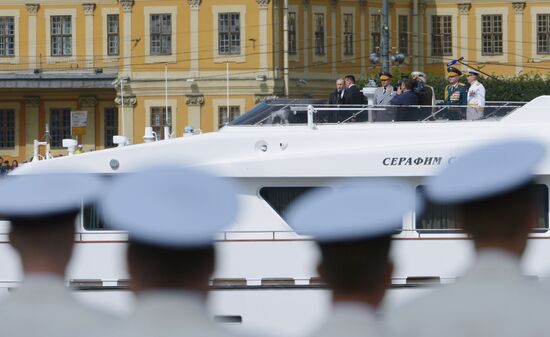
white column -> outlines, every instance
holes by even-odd
[[[274,75],[275,79],[280,77],[279,71],[280,63],[280,49],[281,51],[279,38],[280,37],[279,33],[280,27],[279,23],[279,19],[280,11],[279,13],[280,4],[280,0],[273,0],[273,24],[274,38],[273,47],[274,59],[274,68],[275,70]]]
[[[424,70],[424,66],[427,61],[425,57],[425,42],[426,38],[424,34],[425,33],[424,26],[425,20],[424,18],[426,5],[422,3],[418,3],[418,11],[419,25],[418,34],[419,38],[418,39],[419,42],[418,57],[419,60],[418,67],[419,72]]]
[[[260,69],[259,69],[262,74],[267,75],[268,65],[268,37],[267,16],[268,12],[269,0],[256,0],[258,5],[260,26],[259,29],[259,49],[260,53],[259,58]]]
[[[137,102],[136,96],[127,95],[125,93],[123,101],[120,95],[115,98],[115,102],[118,106],[119,116],[119,126],[122,125],[122,118],[124,118],[124,135],[130,140],[130,144],[136,143],[142,141],[142,139],[133,139],[134,131],[134,109]],[[122,106],[124,106],[124,114],[122,114]],[[116,134],[122,134],[122,130],[118,130],[120,131]]]
[[[199,77],[199,9],[201,4],[201,0],[188,0],[190,7],[190,37],[191,59],[191,71],[192,77]]]
[[[331,16],[331,36],[332,38],[328,40],[331,47],[332,54],[331,61],[333,78],[337,71],[337,48],[338,46],[337,41],[342,41],[336,37],[336,12],[338,0],[331,0],[331,7],[332,11]]]
[[[82,5],[84,10],[85,18],[85,47],[86,61],[85,66],[88,68],[92,68],[94,65],[94,53],[93,49],[94,41],[94,32],[93,17],[96,6],[94,3],[87,3]]]
[[[460,52],[456,58],[463,57],[468,61],[468,17],[471,6],[471,3],[459,3],[458,5],[460,25]]]
[[[201,107],[204,103],[204,97],[201,93],[197,95],[186,95],[187,115],[188,119],[187,120],[187,125],[193,126],[194,129],[201,129]]]
[[[303,28],[304,33],[303,38],[303,54],[302,52],[303,57],[304,67],[303,71],[305,72],[309,72],[309,57],[310,53],[309,48],[309,37],[308,30],[309,26],[308,19],[308,12],[309,0],[305,0],[303,1],[304,11],[303,23],[304,30]]]
[[[419,5],[418,0],[413,0],[412,21],[412,62],[413,70],[420,69],[420,65],[421,61],[419,55],[420,46],[419,43],[419,18],[418,9]]]
[[[366,30],[365,26],[366,20],[365,21],[366,14],[366,10],[367,0],[359,0],[360,8],[360,37],[361,41],[360,44],[361,52],[360,50],[361,66],[361,78],[366,78]]]
[[[515,73],[518,74],[523,71],[523,61],[522,57],[523,53],[523,19],[524,11],[526,4],[525,2],[512,2],[515,14],[514,22],[515,21],[515,56],[515,62],[516,66],[515,69]],[[534,37],[531,38],[534,39]]]
[[[28,158],[32,156],[34,151],[34,140],[40,138],[39,131],[39,116],[40,96],[25,96],[23,98],[25,106],[25,158]]]
[[[123,12],[123,51],[123,64],[124,68],[123,72],[123,76],[130,76],[131,72],[132,52],[132,8],[134,4],[134,0],[119,0],[119,2],[122,6]],[[145,34],[149,34],[149,32],[145,32]]]
[[[28,66],[29,70],[33,70],[33,69],[37,68],[37,40],[36,36],[37,32],[37,15],[40,5],[38,4],[26,4],[26,8],[28,13],[28,59]]]

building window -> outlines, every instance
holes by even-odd
[[[165,125],[170,127],[169,132],[172,133],[172,116],[171,107],[168,107],[168,113],[166,114],[166,107],[151,107],[151,126],[156,134],[158,139],[165,139],[164,129]]]
[[[218,41],[218,53],[225,55],[237,55],[241,53],[240,28],[240,13],[219,13],[218,18],[218,30],[219,34]]]
[[[296,13],[294,12],[289,12],[288,15],[288,50],[289,54],[296,55],[297,51],[296,29]]]
[[[482,15],[482,55],[503,55],[503,40],[502,19],[502,15]]]
[[[52,148],[62,148],[62,140],[71,138],[71,108],[65,108],[63,109],[52,109],[50,112],[50,135],[51,139],[50,144]]]
[[[113,142],[113,138],[118,132],[118,113],[117,109],[113,107],[109,107],[104,109],[105,127],[104,132],[105,138],[104,140],[105,148],[115,147],[115,144]]]
[[[325,22],[324,13],[315,13],[314,16],[315,30],[314,34],[315,38],[315,44],[314,42],[315,50],[315,54],[320,56],[325,55],[325,34],[324,30]]]
[[[354,55],[354,44],[353,33],[354,29],[353,14],[344,14],[344,55],[350,56]]]
[[[460,230],[456,220],[456,212],[457,210],[455,206],[438,204],[432,202],[428,200],[424,200],[424,208],[423,212],[417,211],[416,229],[420,231],[456,231]],[[534,230],[549,229],[548,210],[549,210],[548,203],[548,186],[541,184],[537,184],[534,189],[534,193],[537,221]],[[422,195],[424,192],[424,186],[418,186],[417,189],[418,195]]]
[[[236,118],[240,116],[240,106],[229,106],[229,115],[228,113],[227,106],[219,106],[218,109],[218,128],[220,128],[224,126]]]
[[[150,17],[150,51],[151,55],[172,55],[171,45],[172,47],[172,33],[171,14],[152,14]]]
[[[51,16],[51,52],[52,56],[72,56],[72,16]]]
[[[550,14],[537,14],[537,54],[550,54]]]
[[[108,56],[115,56],[119,55],[119,17],[118,13],[113,15],[107,15],[107,32]]]
[[[431,52],[432,56],[452,56],[452,16],[448,15],[442,16],[432,15],[432,32],[431,37],[432,43]]]
[[[381,15],[377,14],[373,14],[375,15],[371,15],[370,25],[371,39],[371,51],[374,52],[378,52],[380,51],[381,39],[381,30],[382,26]]]
[[[0,17],[0,57],[11,57],[15,55],[15,32],[14,17],[10,17],[4,16],[6,17]]]
[[[2,149],[15,148],[15,111],[10,109],[0,109],[0,148]]]
[[[409,53],[408,43],[409,39],[408,30],[408,16],[404,15],[399,15],[398,18],[398,49],[399,53],[403,53],[404,55],[408,55]]]

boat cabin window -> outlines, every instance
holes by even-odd
[[[286,211],[288,207],[292,202],[305,193],[314,189],[319,188],[327,188],[325,187],[299,187],[291,186],[289,187],[264,187],[260,189],[260,195],[282,218],[286,220]]]
[[[107,226],[100,216],[98,208],[94,205],[84,207],[82,212],[83,222],[84,229],[92,231],[97,230],[108,230]]]
[[[416,212],[417,216],[416,221],[416,227],[417,231],[428,232],[438,232],[443,233],[447,232],[460,231],[456,221],[456,207],[438,204],[426,200],[423,212]],[[549,221],[548,216],[549,208],[548,187],[542,183],[535,185],[535,195],[537,214],[537,224],[534,231],[546,231],[549,227]],[[418,186],[417,191],[420,196],[424,193],[424,186]]]
[[[487,103],[485,107],[451,106],[438,105],[434,106],[378,106],[358,105],[329,105],[326,100],[318,99],[273,99],[261,103],[228,124],[230,126],[259,126],[282,125],[306,125],[308,121],[308,105],[312,105],[315,110],[313,117],[313,123],[318,124],[378,123],[383,122],[440,122],[466,120],[499,120],[525,104],[520,102],[508,102],[504,103],[494,102]]]

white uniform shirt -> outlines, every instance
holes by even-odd
[[[26,280],[0,303],[0,336],[13,337],[72,337],[97,330],[113,324],[114,318],[106,314],[84,307],[77,302],[65,285],[63,279],[50,274],[34,274],[28,276]]]
[[[469,271],[453,285],[449,285],[435,291],[387,314],[388,325],[391,329],[391,336],[398,337],[466,337],[486,337],[490,336],[507,337],[527,336],[534,337],[550,336],[550,327],[547,322],[547,311],[550,306],[550,295],[535,281],[526,279],[521,272],[518,258],[503,251],[495,250],[484,250],[478,253],[476,261]]]
[[[484,107],[485,105],[485,92],[486,92],[484,87],[480,82],[476,80],[476,81],[472,82],[470,87],[468,91],[467,101],[469,106],[473,106]]]
[[[136,299],[134,312],[112,329],[103,331],[94,336],[101,337],[120,337],[124,336],[135,337],[214,337],[229,337],[233,335],[225,331],[216,323],[211,320],[201,297],[196,293],[172,290],[157,290],[155,291],[148,291],[138,295]]]
[[[380,322],[373,309],[369,306],[351,302],[343,302],[334,304],[333,310],[328,318],[320,327],[316,332],[310,336],[314,337],[382,337],[384,332]]]

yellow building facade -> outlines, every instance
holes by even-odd
[[[86,133],[77,137],[85,152],[112,146],[112,135],[125,134],[133,144],[143,142],[144,127],[152,127],[159,137],[163,137],[163,126],[169,124],[172,135],[181,136],[187,124],[206,132],[217,130],[224,123],[266,99],[284,96],[286,86],[291,97],[326,97],[333,88],[335,78],[352,73],[358,78],[374,77],[381,67],[368,61],[370,53],[378,53],[382,30],[381,0],[288,0],[286,9],[284,0],[83,0],[3,0],[0,4],[0,157],[22,161],[32,156],[34,139],[43,141],[48,130],[54,155],[67,153],[61,146],[61,139],[71,137],[70,119],[71,111],[87,111]],[[500,2],[488,0],[464,2],[415,0],[391,2],[389,19],[390,55],[401,52],[407,56],[403,65],[392,64],[392,71],[409,72],[413,70],[443,74],[446,62],[459,58],[490,73],[509,75],[524,73],[545,73],[550,64],[550,7],[547,2]]]

